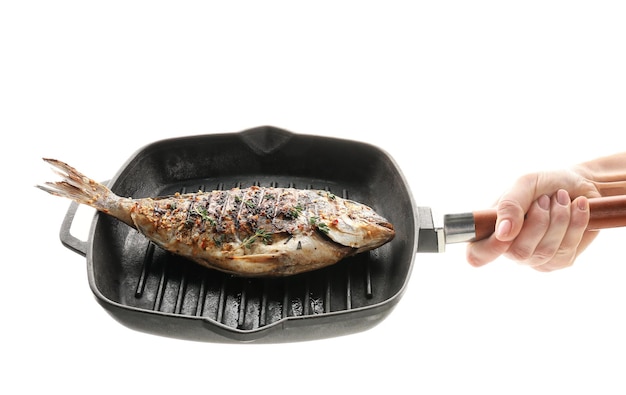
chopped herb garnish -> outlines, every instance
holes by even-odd
[[[336,195],[328,191],[319,191],[318,194],[320,196],[324,196],[325,193],[326,197],[330,199],[330,200],[334,200],[336,199]]]
[[[299,202],[295,207],[291,208],[288,213],[292,218],[298,218],[299,216],[302,212],[303,211],[303,207],[302,207]]]
[[[194,210],[196,214],[200,215],[203,220],[209,220],[208,212],[206,208],[204,207],[194,207]]]
[[[330,230],[327,223],[320,221],[319,217],[310,217],[309,221],[310,225],[314,226],[320,231],[325,234],[328,234]]]
[[[330,229],[329,229],[328,225],[324,222],[318,222],[317,226],[318,230],[325,234],[328,234]]]
[[[246,247],[250,248],[253,243],[258,239],[262,240],[264,244],[270,244],[272,240],[272,234],[263,229],[257,229],[257,231],[252,235],[246,238],[242,241],[243,246]]]
[[[246,199],[245,204],[249,209],[253,209],[257,206],[256,205],[252,200],[247,200]]]
[[[207,221],[212,226],[216,226],[216,221],[211,217],[209,215],[207,208],[203,207],[194,207],[193,214],[200,216],[203,221]]]
[[[264,243],[265,244],[270,244],[272,240],[272,234],[268,232],[263,229],[258,229],[256,233],[262,240]]]
[[[242,200],[240,196],[236,195],[234,198],[235,202],[237,203],[241,203]]]

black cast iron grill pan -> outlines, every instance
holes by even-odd
[[[415,207],[409,188],[399,168],[388,154],[376,147],[360,142],[317,136],[299,135],[273,127],[266,126],[235,133],[204,135],[164,140],[147,145],[132,156],[108,184],[117,195],[138,198],[254,185],[322,189],[369,205],[395,225],[396,236],[391,242],[375,250],[349,258],[327,268],[286,278],[266,279],[238,277],[202,267],[183,258],[161,250],[132,228],[102,213],[95,214],[87,242],[79,240],[69,233],[78,204],[72,202],[61,228],[61,241],[67,247],[86,256],[89,284],[99,303],[118,321],[136,330],[183,339],[220,342],[281,342],[311,340],[353,333],[371,328],[386,317],[401,298],[408,281],[416,252],[443,252],[446,244],[482,239],[493,233],[496,217],[494,209],[444,216],[440,225],[428,207]],[[626,195],[590,200],[590,229],[626,226]]]
[[[416,216],[411,193],[399,169],[390,156],[378,148],[364,143],[333,138],[295,134],[281,129],[265,126],[240,132],[194,136],[159,141],[141,148],[128,160],[108,184],[115,194],[137,198],[254,185],[325,189],[336,195],[368,204],[394,224],[396,235],[393,241],[376,250],[349,258],[328,268],[286,278],[254,279],[239,277],[208,269],[162,250],[129,226],[104,214],[97,213],[94,217],[87,241],[78,240],[69,232],[78,205],[72,203],[61,228],[61,241],[69,248],[86,256],[89,284],[99,303],[116,319],[127,326],[140,331],[183,339],[219,342],[282,342],[318,339],[358,332],[374,326],[387,316],[401,297],[408,281],[417,247]]]

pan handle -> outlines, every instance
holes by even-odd
[[[613,196],[589,199],[590,218],[587,228],[589,230],[598,230],[602,229],[626,226],[626,195]],[[497,217],[495,208],[486,210],[474,211],[472,214],[474,225],[474,238],[464,241],[478,241],[489,237],[495,230],[495,225]]]
[[[76,213],[80,205],[76,202],[72,202],[69,207],[65,217],[62,223],[61,228],[59,233],[60,239],[63,245],[69,249],[83,256],[86,256],[88,245],[88,243],[77,238],[71,234],[70,230]]]

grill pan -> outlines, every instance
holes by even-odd
[[[248,342],[269,343],[312,340],[355,333],[375,326],[391,312],[405,291],[416,252],[443,252],[446,244],[485,238],[493,232],[496,216],[493,209],[444,216],[441,225],[432,215],[429,207],[414,207],[412,195],[400,170],[391,157],[379,148],[365,143],[334,138],[296,134],[269,125],[240,132],[193,136],[158,141],[141,148],[123,166],[108,184],[112,191],[121,196],[139,198],[235,187],[264,186],[324,189],[336,195],[369,205],[394,225],[396,236],[392,241],[375,250],[348,258],[332,266],[311,272],[283,278],[244,278],[206,268],[160,249],[131,227],[105,214],[96,213],[86,242],[75,238],[70,230],[78,205],[72,202],[61,226],[60,237],[65,246],[86,257],[89,284],[99,303],[118,321],[133,329],[159,335],[190,340],[218,342]],[[588,228],[595,229],[626,226],[626,196],[590,199],[590,220]]]
[[[340,139],[296,134],[269,125],[241,132],[193,136],[159,141],[140,148],[107,184],[116,194],[136,198],[255,185],[325,189],[336,195],[362,202],[370,206],[394,224],[396,236],[392,242],[371,252],[357,255],[325,269],[285,278],[269,279],[243,278],[208,269],[162,250],[129,226],[104,214],[97,213],[94,217],[87,241],[78,240],[69,232],[78,204],[71,204],[61,227],[61,241],[66,247],[86,256],[89,284],[99,303],[119,322],[136,330],[182,339],[221,342],[281,342],[310,340],[355,333],[374,326],[386,317],[401,297],[408,281],[417,247],[416,215],[411,194],[400,170],[389,155],[372,145]]]

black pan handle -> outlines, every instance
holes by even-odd
[[[64,246],[73,251],[83,256],[86,256],[88,246],[88,242],[80,240],[71,234],[70,230],[76,213],[80,205],[76,202],[72,202],[69,207],[65,217],[62,223],[59,235],[61,241]]]

